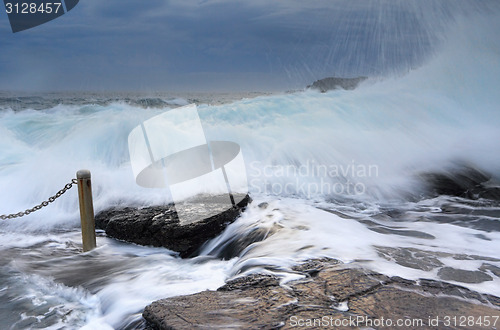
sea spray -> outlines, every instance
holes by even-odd
[[[30,316],[31,326],[76,325],[123,327],[138,324],[143,306],[158,298],[218,288],[230,277],[257,272],[277,274],[285,281],[298,278],[290,267],[300,260],[326,256],[388,274],[412,279],[425,278],[448,281],[482,292],[500,296],[498,272],[499,210],[497,201],[486,199],[468,199],[458,196],[426,196],[420,174],[441,171],[459,160],[492,176],[491,185],[500,175],[499,91],[499,11],[481,9],[468,11],[480,2],[456,9],[465,13],[464,18],[452,17],[436,3],[419,2],[419,11],[426,5],[434,5],[422,22],[424,26],[435,18],[442,33],[424,65],[402,76],[369,79],[352,91],[337,90],[322,94],[312,91],[253,98],[222,105],[200,105],[200,116],[209,140],[227,140],[239,143],[249,169],[249,179],[257,182],[250,193],[254,199],[247,211],[220,236],[207,243],[201,257],[182,261],[169,250],[136,246],[112,240],[99,233],[97,249],[89,254],[80,254],[76,191],[70,191],[46,209],[17,220],[0,223],[0,282],[13,284],[0,286],[0,302],[17,316],[27,309],[33,312],[11,322],[24,321]],[[0,213],[18,212],[36,204],[58,191],[83,167],[92,170],[96,212],[117,205],[147,206],[169,203],[162,189],[143,189],[136,185],[131,171],[126,139],[132,128],[169,108],[148,108],[115,100],[99,104],[90,98],[86,104],[53,104],[40,110],[2,104],[0,114]],[[366,189],[361,194],[303,189],[299,187],[349,186],[349,182],[361,185]],[[482,276],[476,282],[462,283],[449,269],[457,269]],[[45,313],[47,308],[64,315],[69,307],[74,310],[75,319]],[[364,175],[347,169],[354,164],[368,169]],[[253,241],[246,239],[255,229],[263,233]],[[308,164],[318,164],[317,172],[307,172]],[[235,256],[227,252],[229,246],[239,247]],[[285,188],[274,194],[268,186]],[[339,170],[323,172],[323,165]],[[423,29],[431,33],[436,24]],[[226,254],[229,260],[215,259]],[[19,300],[28,304],[18,307]]]

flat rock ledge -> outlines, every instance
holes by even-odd
[[[158,206],[142,208],[126,207],[110,209],[99,213],[95,219],[97,228],[105,230],[106,234],[110,237],[142,245],[164,247],[177,252],[182,258],[195,256],[204,243],[220,234],[224,229],[238,217],[250,201],[250,197],[246,195],[237,205],[227,209],[224,204],[218,201],[217,196],[202,197],[191,202],[193,215],[202,214],[205,209],[220,210],[217,215],[198,221],[185,224],[181,224],[173,205]]]
[[[348,328],[390,329],[443,328],[450,329],[475,328],[479,323],[469,327],[472,316],[476,322],[482,322],[482,329],[492,329],[494,320],[500,316],[500,298],[477,293],[459,286],[432,280],[409,281],[398,277],[388,277],[381,274],[358,268],[349,268],[332,259],[317,259],[302,264],[293,269],[298,273],[305,275],[304,279],[288,283],[280,287],[278,278],[268,275],[254,275],[238,278],[229,282],[216,291],[206,291],[191,295],[169,298],[156,301],[145,308],[143,316],[151,329],[203,329],[210,328],[233,329],[266,329],[319,328],[328,327],[337,329]],[[489,320],[489,326],[485,326],[485,320]],[[499,319],[496,323],[496,328],[500,326]],[[404,322],[399,327],[396,322]]]

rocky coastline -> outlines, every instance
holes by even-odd
[[[328,77],[316,81],[312,83],[313,84],[306,87],[309,89],[313,89],[318,90],[323,93],[332,90],[341,89],[348,90],[352,90],[356,88],[361,82],[367,79],[367,77],[344,78],[336,77]]]
[[[105,231],[107,236],[133,243],[158,247],[164,247],[177,252],[183,258],[194,256],[204,243],[220,234],[224,229],[238,217],[250,201],[250,197],[246,195],[238,204],[227,210],[225,203],[219,203],[217,198],[211,197],[201,197],[196,200],[190,201],[192,205],[192,212],[195,213],[208,207],[215,209],[219,208],[220,212],[216,215],[199,221],[187,224],[181,224],[175,210],[174,205],[155,206],[142,208],[134,207],[121,207],[109,209],[99,213],[95,216],[96,227]]]
[[[490,329],[495,328],[492,321],[497,320],[496,327],[500,326],[500,297],[476,292],[461,286],[444,282],[478,283],[492,280],[488,273],[498,273],[498,268],[486,263],[477,272],[444,267],[434,258],[419,250],[403,249],[376,248],[380,255],[406,267],[430,270],[439,266],[438,276],[442,281],[427,279],[409,280],[394,276],[390,277],[364,268],[358,263],[344,264],[337,260],[326,258],[309,260],[292,268],[300,279],[280,284],[281,279],[273,275],[259,274],[237,277],[216,290],[158,300],[145,307],[143,312],[144,326],[150,329],[186,329],[209,328],[240,329],[289,329],[298,327],[315,328],[327,327],[336,328],[359,328],[390,329],[403,328],[396,322],[402,322],[405,328],[447,328],[451,329],[474,328],[468,325],[471,319],[484,324],[481,328]],[[239,204],[212,217],[191,224],[181,225],[172,205],[141,208],[115,208],[99,213],[96,218],[97,227],[105,230],[108,236],[143,245],[162,246],[179,253],[182,258],[197,256],[206,242],[217,236],[240,215],[250,201],[247,195]],[[486,198],[492,201],[500,201],[497,184],[492,184],[490,176],[472,167],[459,166],[454,169],[449,169],[438,172],[420,174],[430,196],[437,195],[455,196],[472,200]],[[256,231],[234,243],[229,242],[225,249],[212,257],[227,259],[238,256],[242,249],[256,241],[264,240],[266,236]],[[217,207],[217,198],[208,198],[193,202],[193,212],[200,208]],[[422,256],[421,260],[413,260],[412,253]]]
[[[390,277],[364,269],[343,264],[333,259],[315,259],[296,266],[293,270],[302,275],[302,279],[280,285],[278,278],[268,275],[253,275],[241,277],[228,282],[216,291],[206,291],[191,295],[168,298],[154,302],[145,308],[143,316],[151,329],[199,329],[204,328],[243,329],[289,329],[298,327],[315,328],[329,327],[337,329],[348,328],[447,328],[452,329],[465,328],[470,320],[490,321],[490,326],[485,328],[493,328],[493,320],[500,316],[500,298],[474,292],[459,286],[438,281],[422,279],[418,281],[412,281],[397,277]]]

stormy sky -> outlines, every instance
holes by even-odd
[[[382,75],[395,70],[407,70],[419,64],[428,54],[437,36],[435,32],[443,18],[449,15],[449,8],[442,3],[452,4],[457,1],[406,0],[402,1],[298,0],[210,0],[200,1],[178,0],[82,0],[73,10],[55,20],[23,32],[12,34],[6,14],[0,15],[0,90],[54,91],[59,90],[82,90],[89,91],[120,90],[157,91],[161,90],[182,91],[252,91],[283,90],[301,88],[322,77],[335,76]]]

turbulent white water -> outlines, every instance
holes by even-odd
[[[448,267],[471,271],[481,270],[491,278],[480,283],[451,282],[500,297],[500,280],[495,274],[500,266],[499,205],[482,200],[472,202],[458,197],[426,196],[420,174],[445,169],[459,162],[492,174],[494,180],[500,178],[500,40],[496,34],[500,29],[499,15],[495,13],[475,19],[458,20],[437,54],[425,65],[401,77],[382,80],[369,79],[354,91],[333,91],[323,94],[313,91],[253,98],[216,106],[205,104],[198,106],[207,139],[239,142],[245,158],[250,191],[254,201],[237,221],[204,248],[203,257],[183,261],[165,249],[133,246],[100,236],[97,251],[79,254],[78,209],[76,191],[72,189],[46,209],[20,219],[0,223],[0,301],[5,308],[0,314],[14,329],[40,324],[57,328],[64,325],[98,327],[125,327],[139,320],[142,308],[154,299],[218,288],[229,277],[248,272],[272,272],[293,280],[290,266],[302,259],[326,256],[360,264],[386,274],[412,278],[440,278],[439,269]],[[127,137],[131,130],[143,121],[167,110],[163,108],[142,108],[122,102],[101,105],[89,104],[59,105],[43,110],[13,111],[8,103],[0,105],[0,213],[17,212],[37,204],[55,193],[74,177],[77,170],[87,168],[92,171],[95,208],[97,212],[115,205],[157,205],[169,202],[165,190],[141,188],[134,183],[128,152]],[[242,237],[256,229],[269,233],[268,239],[253,244],[229,261],[212,258],[233,238]],[[409,267],[395,261],[394,254],[399,247],[428,256],[419,259],[426,267]]]

